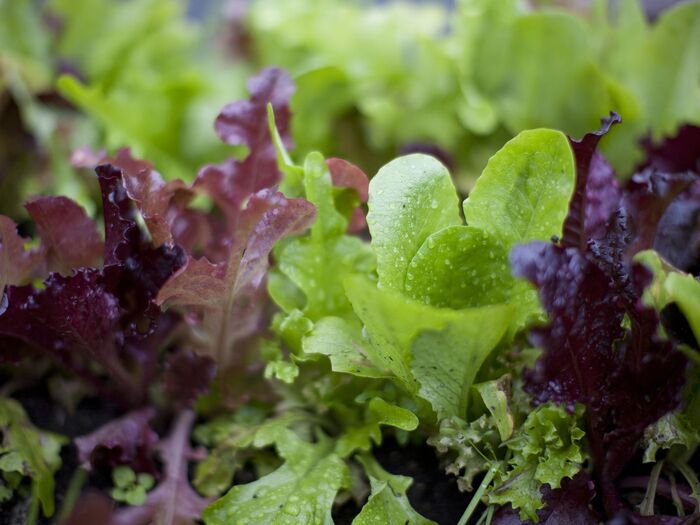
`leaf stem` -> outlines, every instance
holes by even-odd
[[[684,462],[674,462],[674,465],[681,473],[683,475],[690,486],[691,490],[691,498],[695,499],[696,505],[696,512],[700,510],[700,483],[697,476],[693,470]]]
[[[485,475],[479,487],[473,496],[468,506],[457,525],[466,525],[471,516],[480,502],[481,498],[493,479],[501,463],[494,463]]]
[[[674,474],[672,472],[669,476],[670,483],[671,497],[677,513],[679,517],[685,517],[685,511],[682,500],[681,500],[676,483]]]
[[[663,460],[656,463],[652,469],[649,479],[644,498],[643,499],[639,506],[639,513],[643,516],[652,516],[654,513],[654,504],[657,486],[662,468],[664,464]]]
[[[87,471],[80,467],[78,467],[72,476],[64,498],[63,504],[56,523],[63,523],[67,521],[71,513],[72,512],[81,490],[87,479]]]

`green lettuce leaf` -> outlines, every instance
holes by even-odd
[[[573,414],[569,414],[564,408],[550,404],[540,406],[531,413],[513,439],[505,443],[512,455],[509,462],[510,468],[506,478],[501,480],[488,495],[489,502],[503,505],[510,503],[514,509],[519,509],[521,519],[538,520],[536,511],[544,507],[540,488],[546,483],[553,489],[559,488],[563,478],[572,478],[581,468],[586,457],[581,443],[585,433],[580,427],[584,408],[577,404]]]
[[[282,428],[259,437],[258,445],[275,444],[279,454],[285,461],[283,465],[273,472],[253,482],[235,486],[224,496],[205,509],[202,516],[206,525],[232,525],[248,523],[252,520],[277,525],[291,525],[302,523],[313,525],[327,525],[332,523],[331,509],[338,490],[348,487],[350,483],[348,468],[341,458],[333,452],[333,441],[320,435],[316,444],[304,441],[291,430]]]
[[[406,494],[412,483],[411,478],[388,473],[370,456],[358,456],[358,460],[363,466],[370,481],[371,493],[367,502],[353,521],[351,525],[374,525],[379,523],[389,525],[437,525],[433,521],[425,518],[413,509]]]
[[[523,132],[506,144],[489,162],[464,204],[464,213],[468,225],[476,227],[500,240],[508,250],[514,243],[523,243],[533,240],[548,240],[553,236],[561,236],[563,222],[568,212],[568,204],[574,188],[575,178],[574,158],[566,136],[561,132],[541,129]]]
[[[500,305],[459,311],[459,320],[448,324],[440,331],[427,330],[420,333],[413,342],[412,347],[413,360],[412,371],[420,385],[419,395],[431,403],[439,420],[455,416],[466,417],[470,391],[477,373],[485,359],[505,334],[512,318],[513,312],[512,307]]]
[[[12,399],[6,398],[0,398],[0,435],[2,439],[0,446],[0,470],[6,479],[14,474],[31,479],[31,492],[33,500],[40,503],[45,516],[50,517],[55,511],[54,494],[55,481],[54,474],[61,467],[60,448],[69,441],[63,437],[52,433],[39,431],[31,423],[21,405]],[[0,482],[0,487],[8,488]]]
[[[400,291],[404,290],[407,269],[415,254],[428,236],[446,227],[461,224],[456,191],[449,173],[441,163],[432,157],[420,154],[413,154],[395,159],[380,169],[370,183],[367,220],[372,238],[372,248],[377,258],[377,270],[380,286]]]

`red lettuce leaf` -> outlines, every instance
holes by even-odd
[[[333,185],[339,188],[347,188],[354,191],[360,203],[366,203],[368,199],[369,184],[369,180],[367,176],[360,168],[345,160],[338,158],[329,158],[326,162],[328,166]],[[364,211],[359,207],[353,205],[350,214],[350,219],[348,223],[348,232],[352,233],[360,231],[366,227],[366,221]]]
[[[8,217],[0,216],[0,292],[7,284],[14,285],[25,284],[35,277],[46,276],[50,272],[57,272],[68,276],[74,268],[98,266],[103,253],[103,244],[96,226],[81,207],[66,197],[37,197],[24,204],[36,225],[41,242],[40,248],[25,249],[25,240],[17,233],[16,224]]]
[[[102,191],[105,224],[104,263],[103,268],[77,268],[70,277],[53,273],[45,282],[42,290],[30,286],[8,286],[0,315],[0,335],[18,338],[49,355],[81,377],[99,391],[125,404],[138,404],[143,400],[148,385],[157,374],[158,350],[177,319],[172,313],[162,313],[153,301],[160,287],[184,262],[183,250],[173,246],[153,247],[138,228],[131,203],[121,182],[121,172],[112,166],[99,166],[97,171]],[[97,364],[103,373],[95,370]]]
[[[654,144],[649,138],[642,143],[646,151],[646,158],[639,170],[650,167],[662,172],[677,173],[687,171],[692,171],[700,173],[700,127],[692,125],[685,125],[679,129],[676,136],[667,138],[658,144]]]
[[[36,270],[41,263],[42,258],[39,249],[25,250],[25,240],[18,234],[16,223],[7,217],[0,215],[0,293],[1,295],[6,285],[20,285],[30,280]]]
[[[40,237],[43,254],[46,259],[46,264],[48,272],[57,272],[68,276],[74,268],[85,267],[94,267],[99,265],[103,252],[103,243],[95,223],[88,217],[83,209],[73,201],[65,197],[38,197],[26,202],[25,207],[34,221]]]
[[[127,465],[137,472],[146,472],[153,475],[158,474],[153,458],[153,446],[158,442],[158,436],[150,427],[149,422],[155,415],[155,410],[151,408],[145,408],[128,414],[104,425],[90,434],[74,440],[78,453],[78,459],[86,470]]]
[[[115,508],[108,499],[95,492],[86,492],[79,500],[67,521],[68,525],[93,525],[98,523],[102,525],[194,525],[198,523],[202,510],[209,504],[209,500],[200,497],[188,483],[188,465],[190,460],[202,459],[201,455],[189,446],[191,428],[195,418],[194,413],[188,410],[180,413],[176,420],[169,436],[155,445],[155,449],[159,454],[164,467],[159,483],[147,496],[144,505]]]
[[[164,379],[165,392],[169,400],[180,408],[185,408],[190,406],[198,396],[207,392],[216,372],[216,364],[210,357],[198,355],[190,350],[182,350],[170,356],[166,363]]]
[[[591,503],[595,495],[594,485],[586,471],[581,471],[575,477],[563,479],[560,488],[552,490],[548,485],[544,485],[541,490],[545,507],[537,511],[539,525],[596,525],[601,522],[596,512],[592,510]],[[496,525],[532,525],[531,521],[521,521],[518,513],[509,505],[499,509],[495,514],[492,523]]]
[[[251,197],[241,215],[227,261],[214,264],[205,259],[189,258],[185,266],[168,280],[158,294],[157,303],[168,307],[179,306],[201,314],[204,337],[204,351],[216,360],[217,364],[222,367],[228,364],[228,353],[234,342],[249,334],[249,326],[259,315],[259,309],[264,306],[264,302],[254,298],[264,291],[269,254],[275,242],[287,235],[300,233],[310,225],[315,215],[315,207],[303,199],[288,199],[280,193],[269,190],[262,190]]]
[[[611,167],[597,151],[598,143],[609,131],[613,125],[621,122],[620,116],[613,112],[610,116],[602,120],[601,129],[587,134],[580,140],[569,139],[574,155],[576,166],[576,185],[569,206],[569,212],[564,222],[561,243],[563,247],[577,247],[584,251],[589,238],[596,238],[600,236],[602,228],[612,212],[616,210],[619,204],[619,189]]]
[[[295,89],[290,77],[284,70],[277,68],[267,68],[248,81],[248,89],[251,95],[250,100],[236,101],[225,106],[215,121],[215,129],[218,136],[227,144],[247,146],[249,154],[242,162],[232,161],[229,165],[230,174],[220,181],[225,183],[216,187],[225,191],[220,194],[237,199],[265,188],[271,187],[278,183],[281,175],[277,166],[277,157],[267,124],[267,103],[272,105],[278,130],[286,146],[291,148],[291,141],[289,137],[289,123],[291,115],[289,101]],[[204,177],[210,182],[209,177]]]
[[[150,232],[154,245],[158,246],[164,243],[172,243],[173,239],[170,226],[170,221],[175,211],[172,206],[172,201],[178,192],[183,192],[187,194],[185,200],[189,198],[188,192],[184,183],[178,180],[165,183],[158,172],[154,171],[153,166],[148,162],[132,157],[128,149],[120,149],[114,158],[106,160],[122,171],[123,183],[128,195],[138,208]]]

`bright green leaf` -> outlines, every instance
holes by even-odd
[[[520,512],[521,520],[529,519],[537,522],[537,511],[544,506],[540,489],[543,484],[549,484],[552,489],[560,488],[562,479],[572,477],[580,470],[585,458],[581,442],[585,434],[579,425],[583,414],[583,405],[577,405],[574,413],[570,414],[562,407],[551,404],[540,405],[530,413],[515,437],[505,444],[513,455],[509,463],[511,467],[506,479],[502,479],[497,487],[489,493],[489,502],[503,505],[509,503]]]
[[[513,309],[509,306],[499,305],[459,311],[457,321],[448,323],[445,328],[439,331],[429,329],[421,332],[412,344],[413,365],[412,371],[420,386],[419,394],[431,404],[437,415],[439,420],[455,416],[466,417],[466,413],[470,390],[477,373],[486,358],[507,331],[513,315]]]
[[[460,311],[436,308],[413,301],[401,294],[389,289],[380,289],[371,281],[356,276],[347,278],[345,282],[347,296],[351,302],[355,312],[363,323],[370,344],[366,348],[367,357],[378,368],[388,370],[398,379],[409,392],[417,393],[419,385],[415,379],[411,367],[412,355],[411,346],[416,336],[423,330],[441,330],[449,323],[459,324],[465,320]]]
[[[427,155],[414,154],[395,159],[380,169],[370,183],[367,220],[372,238],[372,248],[377,257],[377,268],[380,286],[400,291],[404,289],[406,274],[409,264],[420,247],[429,236],[445,227],[462,224],[459,213],[457,194],[448,171],[439,161]]]
[[[425,518],[415,511],[408,500],[406,493],[412,482],[410,478],[391,474],[387,472],[370,456],[359,456],[358,459],[365,469],[371,485],[371,495],[357,517],[353,520],[352,525],[374,525],[378,524],[387,525],[437,525],[433,521]]]
[[[345,433],[339,438],[336,447],[336,453],[341,457],[345,458],[357,450],[369,451],[373,442],[377,445],[381,444],[382,439],[380,425],[392,426],[407,431],[412,431],[416,429],[419,422],[417,416],[412,412],[404,408],[390,404],[378,397],[370,399],[364,424],[354,425],[346,429]]]
[[[406,274],[405,289],[407,295],[431,305],[456,309],[505,302],[514,281],[510,274],[507,252],[498,240],[476,228],[465,226],[450,226],[430,235],[423,243],[411,261]]]
[[[367,357],[366,342],[362,339],[361,328],[358,324],[335,317],[325,317],[316,323],[312,331],[304,337],[302,344],[303,351],[307,354],[321,354],[329,357],[333,372],[353,374],[360,377],[377,378],[387,377],[387,373],[383,372],[372,364]]]
[[[498,379],[473,385],[481,397],[486,407],[496,424],[502,441],[508,440],[512,435],[514,431],[515,425],[514,417],[510,407],[511,385],[511,378],[508,374]]]
[[[279,454],[286,462],[275,471],[251,483],[235,486],[224,496],[207,507],[203,513],[203,519],[207,525],[240,525],[251,522],[275,525],[295,525],[301,523],[312,525],[327,525],[332,523],[331,510],[338,490],[349,486],[349,474],[347,466],[332,450],[332,442],[326,439],[314,444],[303,440],[290,430],[284,430],[273,435]]]
[[[467,224],[483,230],[502,242],[507,250],[515,244],[536,240],[549,240],[553,235],[561,236],[563,222],[566,216],[575,181],[575,171],[573,155],[566,136],[558,131],[541,129],[523,132],[506,144],[489,162],[463,206]]]

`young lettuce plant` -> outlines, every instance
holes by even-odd
[[[573,155],[564,134],[540,129],[514,139],[490,162],[464,210],[471,225],[464,226],[459,214],[456,191],[446,170],[438,161],[423,155],[406,156],[381,169],[369,185],[369,226],[372,239],[369,245],[347,235],[349,214],[342,215],[333,192],[333,170],[318,153],[309,154],[302,167],[294,166],[277,140],[282,171],[286,172],[282,190],[312,201],[319,211],[308,235],[284,241],[275,250],[275,265],[270,283],[271,295],[284,311],[275,324],[282,346],[270,354],[269,375],[279,378],[284,407],[303,409],[307,415],[291,423],[261,423],[259,432],[266,437],[271,424],[276,434],[296,430],[286,438],[297,442],[301,436],[316,436],[317,442],[304,445],[325,450],[312,465],[302,467],[305,475],[334,479],[320,516],[329,511],[337,491],[350,485],[342,479],[343,465],[362,465],[373,492],[357,521],[375,514],[376,500],[391,500],[385,508],[404,509],[393,519],[406,518],[405,491],[388,477],[378,478],[371,457],[372,444],[381,442],[380,424],[413,431],[420,421],[428,429],[449,418],[467,418],[472,385],[484,361],[502,340],[508,342],[528,318],[539,316],[534,290],[510,277],[506,251],[517,242],[560,235],[575,181]],[[236,487],[204,512],[206,523],[225,523],[244,510],[259,489],[258,514],[283,519],[285,511],[272,496],[299,488],[300,503],[291,510],[316,508],[319,502],[307,501],[301,478],[290,488],[281,472],[294,468],[293,457],[276,443],[287,464],[250,485]],[[267,446],[273,442],[271,437],[239,439],[223,431],[214,450]],[[548,481],[574,475],[584,458],[574,443],[567,468],[552,466]],[[488,220],[489,208],[503,212],[503,225]],[[505,177],[504,191],[499,191],[498,178]],[[373,273],[372,256],[377,259],[377,275]],[[573,444],[583,433],[576,429]],[[513,471],[525,468],[514,462]],[[506,473],[507,463],[497,460]]]

